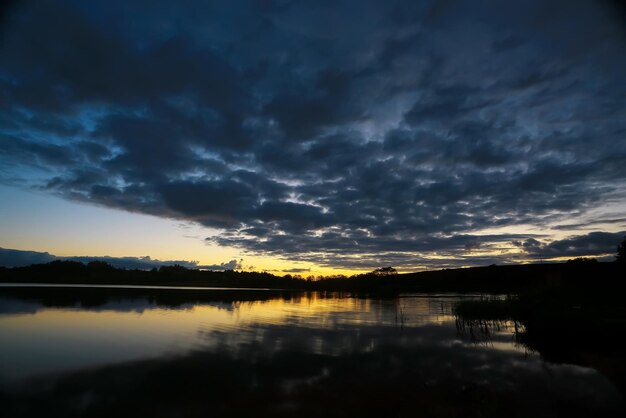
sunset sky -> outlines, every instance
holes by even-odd
[[[0,265],[21,265],[61,258],[87,261],[105,256],[117,265],[144,268],[175,262],[198,268],[264,270],[280,274],[348,274],[391,265],[402,271],[566,259],[588,255],[609,261],[626,233],[626,11],[618,1],[529,0],[516,2],[492,0],[387,1],[265,0],[236,1],[72,0],[64,1],[16,1],[2,8],[0,25]]]

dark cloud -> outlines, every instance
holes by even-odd
[[[41,166],[53,167],[58,166],[64,167],[68,165],[73,165],[75,156],[72,148],[67,148],[54,144],[50,144],[24,140],[18,137],[6,135],[0,143],[0,150],[4,155],[11,156],[11,162],[14,164],[30,164],[35,163]]]
[[[280,270],[287,273],[304,273],[309,272],[312,270],[309,268],[291,268],[289,269]]]
[[[534,256],[540,256],[545,258],[556,257],[604,256],[616,253],[618,244],[626,238],[626,231],[612,233],[606,232],[593,232],[583,235],[575,236],[560,240],[543,243],[535,239],[528,239],[524,241],[514,241],[514,244],[521,247],[525,251]]]
[[[399,1],[366,3],[356,9],[352,2],[186,2],[179,4],[167,2],[23,2],[7,12],[0,45],[0,181],[40,188],[68,199],[198,223],[221,230],[209,241],[249,251],[339,267],[373,264],[389,259],[397,266],[468,264],[471,254],[475,263],[515,261],[514,255],[479,255],[539,236],[479,233],[480,229],[532,224],[548,229],[610,202],[626,200],[626,116],[622,102],[626,91],[626,36],[610,2],[529,1],[503,5],[488,2]],[[568,248],[553,246],[550,252],[568,254]]]
[[[229,261],[213,265],[200,265],[197,261],[177,260],[163,260],[153,259],[148,256],[142,257],[81,256],[61,257],[44,252],[27,251],[11,249],[0,248],[0,266],[11,267],[16,267],[47,263],[56,260],[64,260],[80,262],[86,264],[93,261],[103,261],[108,263],[117,268],[148,270],[154,268],[158,268],[163,266],[180,265],[191,269],[214,270],[223,270],[242,269],[242,260],[238,260],[234,259]]]
[[[234,259],[229,261],[213,265],[196,265],[196,268],[207,270],[233,270],[237,269],[238,270],[243,268],[242,264],[243,260],[242,259],[238,260]]]
[[[524,40],[514,35],[509,35],[504,38],[500,40],[496,40],[492,43],[492,47],[495,52],[502,52],[514,49],[519,47],[524,44]]]
[[[257,202],[255,190],[245,183],[225,180],[221,181],[197,182],[178,182],[162,185],[159,190],[165,205],[182,216],[197,220],[209,225],[237,225],[246,211],[252,208]]]
[[[20,266],[27,266],[33,264],[41,264],[50,262],[56,259],[54,256],[46,252],[42,252],[26,251],[10,249],[0,248],[0,265],[9,267]]]
[[[594,226],[600,224],[607,224],[626,225],[626,218],[601,218],[596,220],[592,220],[585,222],[572,224],[556,225],[552,227],[552,229],[559,230],[565,230],[586,229]]]

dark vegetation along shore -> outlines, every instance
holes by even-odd
[[[117,269],[104,262],[93,262],[86,264],[70,261],[54,261],[50,263],[11,268],[0,267],[0,282],[11,283],[139,285],[250,288],[262,288],[313,291],[338,291],[374,293],[417,292],[449,292],[514,293],[522,290],[563,284],[584,286],[602,289],[621,288],[626,280],[626,271],[623,263],[603,263],[582,259],[564,263],[491,266],[398,274],[392,268],[381,268],[369,273],[349,277],[341,276],[306,279],[288,276],[283,277],[263,272],[213,271],[202,271],[176,266],[163,267],[149,271],[141,270]]]
[[[467,300],[456,303],[455,312],[460,333],[480,341],[488,341],[491,334],[505,323],[514,324],[516,342],[533,351],[539,352],[546,361],[579,365],[596,369],[612,381],[622,394],[626,396],[626,353],[622,340],[626,333],[626,297],[625,293],[626,271],[624,264],[612,263],[612,270],[593,262],[582,260],[577,262],[571,262],[561,266],[561,274],[557,280],[548,280],[541,285],[522,287],[503,299],[486,296],[479,300]]]

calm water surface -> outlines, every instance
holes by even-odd
[[[451,309],[460,299],[479,296],[407,294],[388,299],[360,298],[334,294],[270,292],[160,290],[154,289],[0,288],[0,400],[9,416],[50,416],[50,410],[61,416],[109,416],[113,414],[152,416],[197,416],[233,414],[264,416],[515,416],[619,416],[623,411],[623,397],[609,380],[594,369],[568,364],[555,364],[544,361],[540,355],[515,342],[513,323],[504,322],[474,329],[460,328]]]

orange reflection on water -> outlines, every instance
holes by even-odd
[[[191,303],[173,307],[163,307],[147,299],[131,300],[118,299],[92,308],[38,308],[28,312],[4,313],[0,317],[0,380],[9,380],[29,375],[139,359],[182,354],[194,349],[205,349],[218,346],[226,346],[235,351],[243,344],[254,342],[269,345],[276,350],[281,349],[286,339],[307,341],[308,348],[314,352],[338,352],[342,350],[367,350],[380,342],[378,336],[382,329],[404,329],[428,326],[445,326],[450,338],[455,339],[453,304],[459,298],[452,296],[440,297],[413,295],[392,299],[367,299],[310,293],[301,295],[265,300],[248,301]],[[344,332],[340,340],[329,340],[324,332],[339,330]]]

